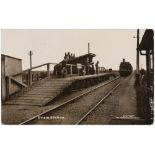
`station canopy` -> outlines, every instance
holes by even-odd
[[[141,41],[139,46],[138,49],[141,50],[153,50],[154,46],[154,33],[152,29],[147,29],[144,33],[144,34]]]
[[[87,53],[89,54],[82,55],[78,57],[73,58],[75,59],[68,60],[68,63],[78,63],[85,62],[87,58],[91,58],[90,59],[96,56],[96,55],[92,53]]]

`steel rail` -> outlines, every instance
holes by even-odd
[[[64,105],[68,104],[86,95],[94,91],[99,88],[104,86],[115,81],[116,80],[120,78],[120,76],[117,76],[115,79],[109,80],[105,83],[103,83],[103,84],[91,89],[92,90],[89,90],[77,96],[76,96],[73,98],[60,104],[45,111],[27,120],[22,122],[23,123],[18,124],[20,125],[23,125],[28,123],[32,121],[45,114],[47,114],[47,113],[57,109],[63,106]]]
[[[108,92],[98,103],[97,101],[97,104],[88,111],[83,117],[78,120],[75,124],[76,125],[80,124],[91,112],[97,108],[97,106],[99,106],[105,99],[109,97],[114,90],[119,86],[121,82],[119,83]]]

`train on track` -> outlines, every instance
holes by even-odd
[[[125,61],[125,59],[122,60],[124,61],[120,63],[119,70],[120,76],[121,76],[125,77],[130,75],[132,73],[133,69],[132,65],[131,64],[131,63]]]

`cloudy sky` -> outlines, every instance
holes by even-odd
[[[132,63],[134,69],[136,65],[136,38],[132,38],[136,35],[136,29],[124,30],[119,29],[115,30],[101,29],[70,29],[66,30],[54,29],[19,29],[13,30],[3,29],[1,32],[1,49],[2,53],[8,55],[22,59],[22,68],[25,69],[29,68],[29,60],[28,51],[32,50],[34,52],[32,65],[34,66],[49,62],[59,63],[64,57],[64,53],[69,51],[73,53],[78,56],[88,53],[87,46],[90,41],[90,51],[96,55],[93,62],[99,61],[101,67],[109,68],[118,69],[119,65],[123,58]],[[141,67],[145,68],[145,62],[141,56],[140,69]],[[145,30],[140,30],[140,39],[142,36]]]

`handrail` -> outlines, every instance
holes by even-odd
[[[9,78],[18,85],[22,86],[23,87],[27,87],[27,85],[23,83],[18,81],[12,77]]]
[[[12,77],[10,76],[6,76],[6,99],[9,99],[11,94],[10,95],[11,87],[11,81],[22,87],[23,88],[21,89],[22,91],[24,86],[26,88],[28,86],[23,83],[18,81]]]
[[[40,65],[30,68],[32,69],[30,70],[35,69],[49,64],[58,64],[56,63],[47,63]],[[30,69],[25,69],[27,70],[23,70],[23,72],[29,71]]]
[[[34,69],[47,65],[53,64],[54,65],[58,63],[46,63],[44,64],[33,67],[30,69],[30,68],[22,71],[22,72],[12,75],[12,77],[13,77],[23,74],[23,73],[28,71]]]

